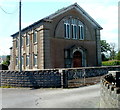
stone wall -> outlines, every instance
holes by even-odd
[[[108,71],[120,71],[120,66],[108,66],[104,67],[90,67],[76,68],[63,69],[64,73],[67,74],[68,78],[68,80],[71,80],[75,78],[81,78],[85,76],[86,77],[91,77],[100,76],[104,75],[108,73]]]
[[[120,66],[116,66],[112,67],[92,67],[74,68],[70,68],[64,69],[66,68],[60,69],[46,70],[28,71],[19,72],[17,71],[0,71],[0,75],[1,85],[3,86],[7,86],[24,87],[69,87],[69,83],[71,79],[73,84],[74,83],[75,87],[80,87],[79,85],[77,86],[76,86],[79,82],[80,84],[80,80],[78,83],[78,80],[76,85],[76,80],[75,82],[74,79],[79,79],[93,77],[100,76],[104,75],[108,73],[108,71],[120,71]]]
[[[61,74],[56,70],[46,70],[42,71],[26,71],[22,72],[14,71],[2,71],[0,72],[1,74],[1,86],[6,86],[21,87],[36,87],[34,88],[41,87],[61,87]]]
[[[120,110],[120,87],[116,87],[116,85],[114,84],[109,83],[105,78],[104,76],[101,81],[101,90],[100,94],[101,92],[100,101],[100,107],[103,108],[119,108]],[[119,73],[120,75],[120,72]]]

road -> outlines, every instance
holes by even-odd
[[[96,85],[95,85],[84,87],[77,88],[71,89],[60,89],[62,88],[55,89],[51,88],[45,89],[39,89],[21,88],[6,88],[2,89],[2,107],[5,108],[99,108],[100,90],[100,85],[98,84]]]

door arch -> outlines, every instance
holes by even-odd
[[[76,51],[75,53],[74,51],[73,58],[73,67],[82,67],[82,53],[80,51]]]

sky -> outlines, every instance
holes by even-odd
[[[64,7],[66,7],[72,4],[77,2],[80,7],[81,7],[99,24],[103,27],[103,30],[101,30],[101,40],[105,40],[109,43],[115,43],[116,45],[116,49],[117,51],[118,43],[118,4],[119,0],[21,0],[22,2],[22,28],[23,28],[45,17]],[[9,55],[10,53],[10,49],[8,48],[12,47],[12,39],[11,35],[15,33],[19,30],[19,17],[18,19],[19,13],[19,0],[0,0],[0,42],[0,55]]]

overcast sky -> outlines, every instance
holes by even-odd
[[[108,43],[116,43],[116,48],[118,44],[118,0],[22,0],[22,28],[23,28],[45,17],[64,7],[66,7],[76,2],[95,20],[103,27],[103,30],[101,32],[101,39],[103,40],[107,40]],[[12,39],[10,36],[19,30],[18,25],[18,11],[19,13],[18,6],[19,6],[18,4],[19,0],[0,0],[0,42],[0,55],[6,55],[10,54],[9,48],[12,47]]]

